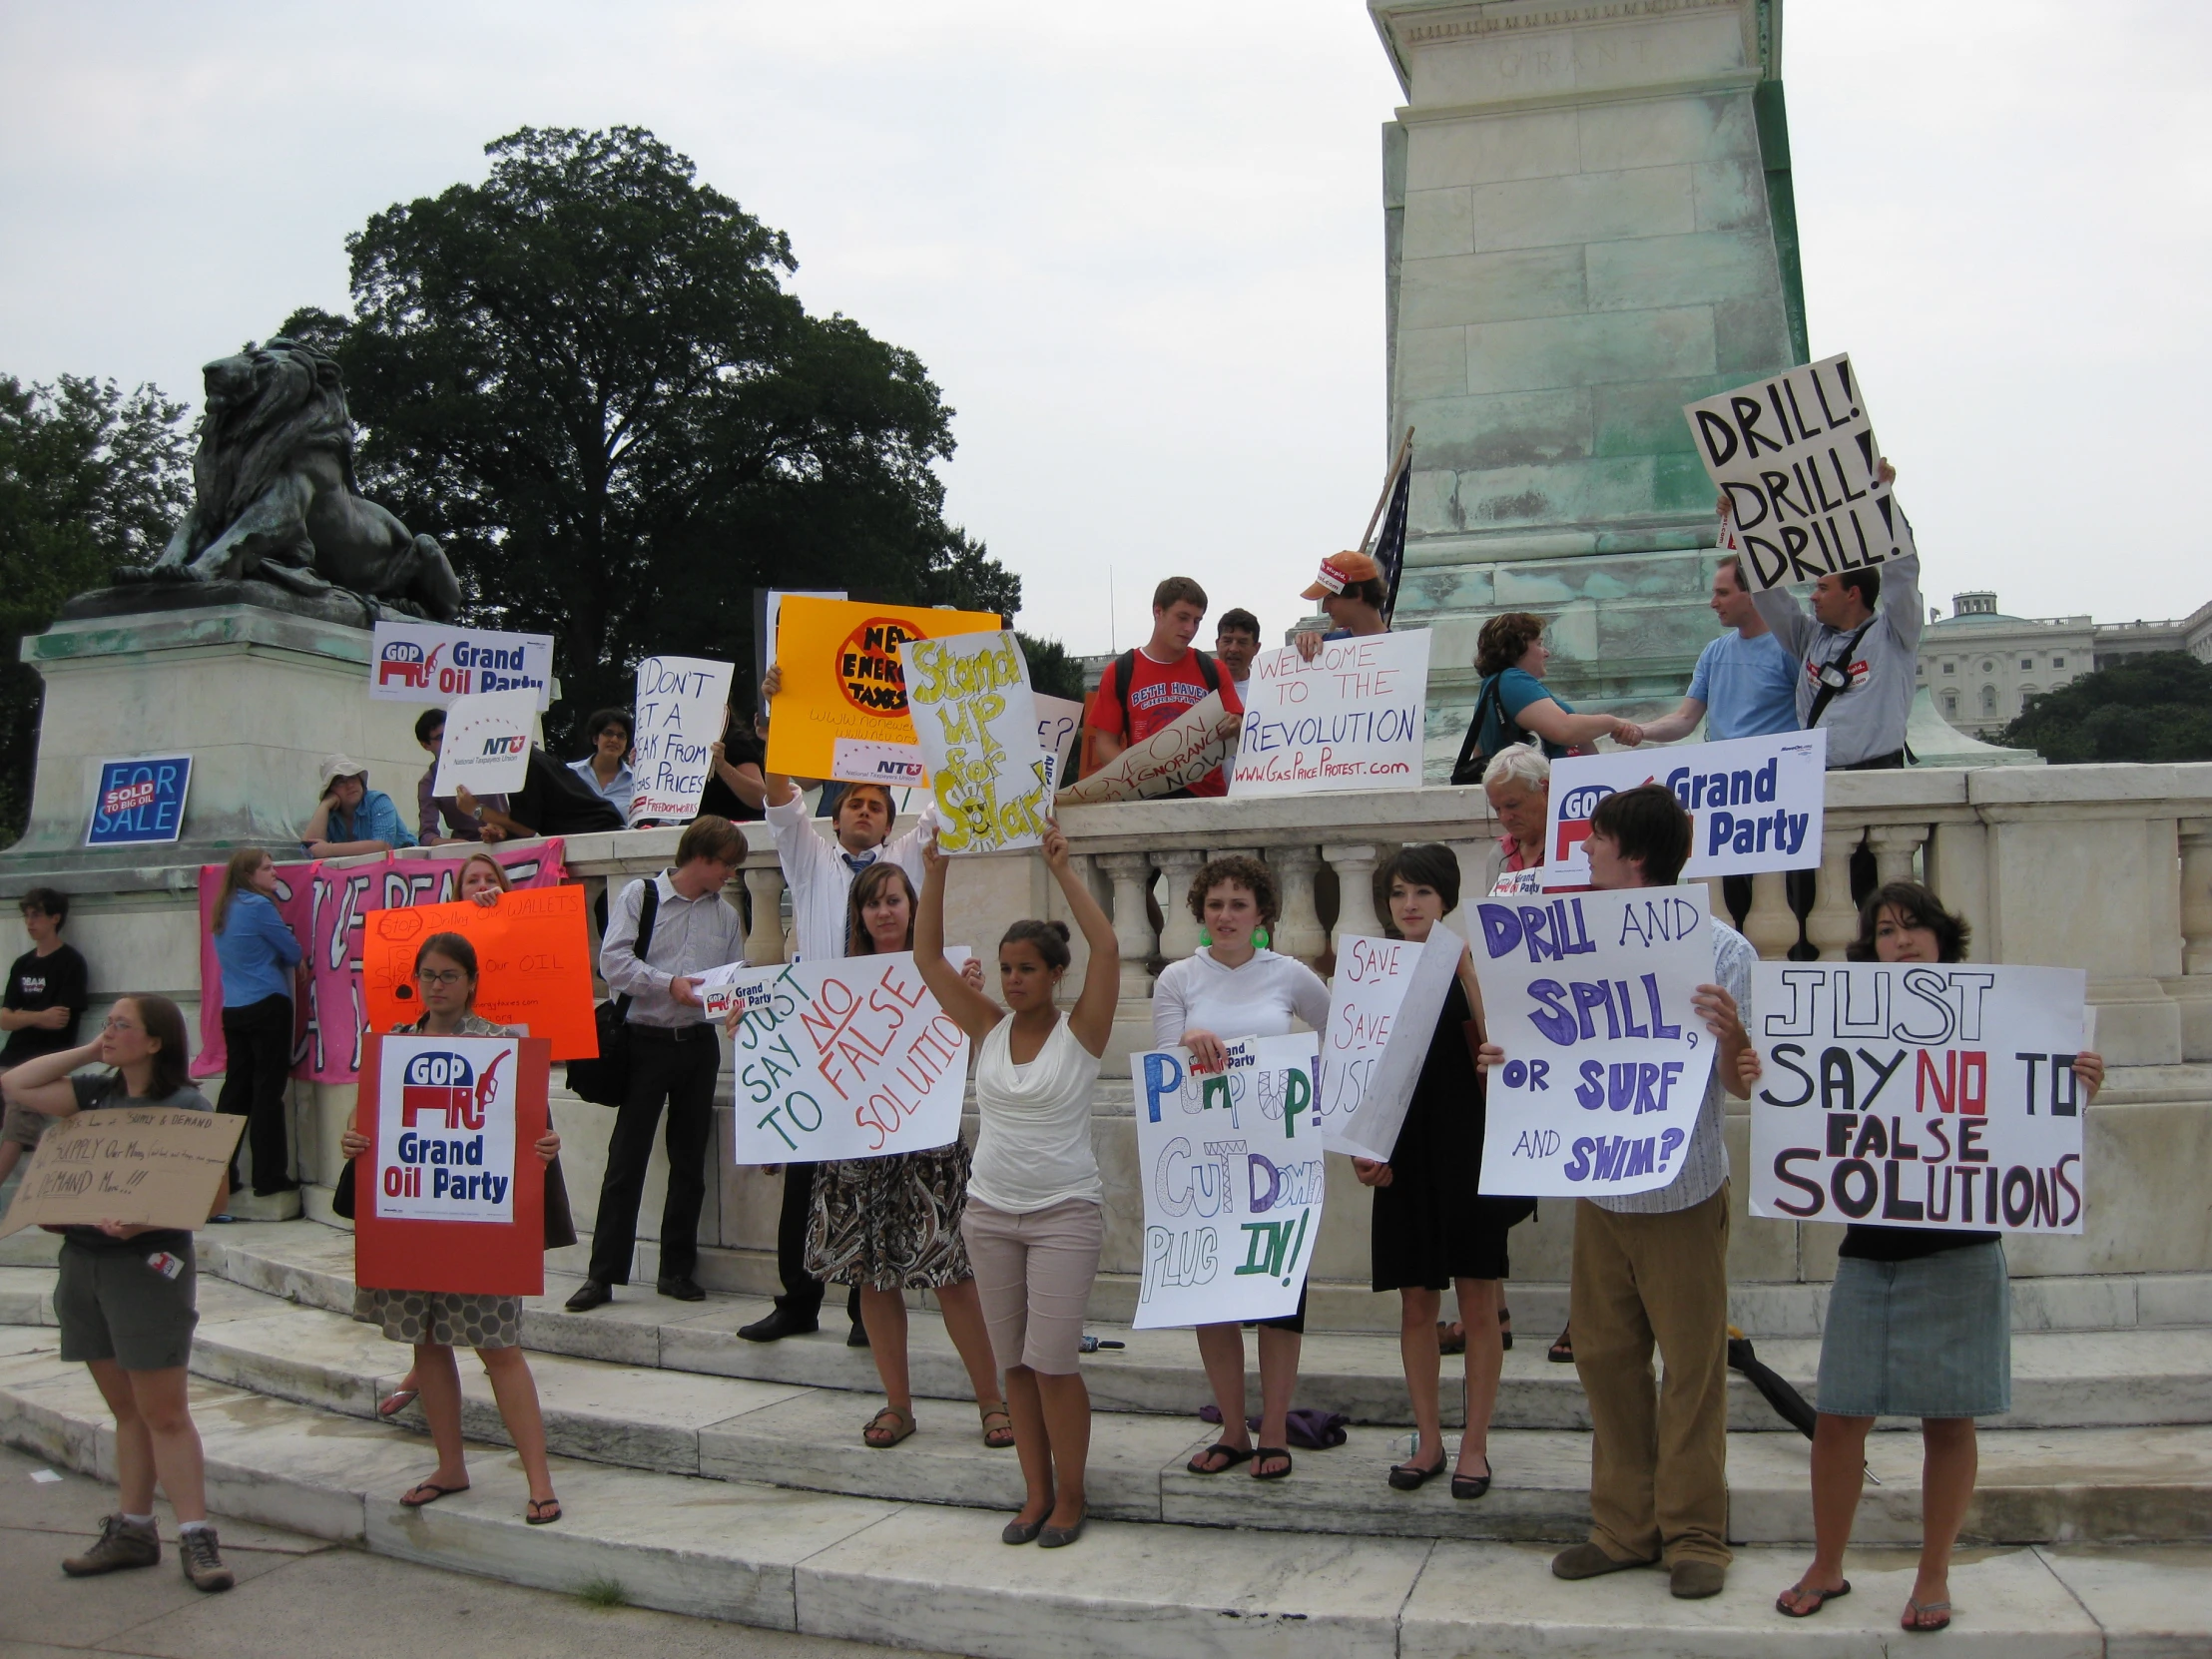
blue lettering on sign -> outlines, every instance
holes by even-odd
[[[1563,1047],[1597,1038],[1596,1018],[1603,1015],[1607,1038],[1642,1037],[1669,1040],[1681,1037],[1681,1026],[1665,1022],[1656,973],[1640,975],[1643,1004],[1648,1013],[1648,1024],[1638,1022],[1635,995],[1627,980],[1572,981],[1566,984],[1549,978],[1532,981],[1527,990],[1538,1006],[1527,1015],[1532,1025],[1551,1042]]]
[[[1484,901],[1476,908],[1488,957],[1494,960],[1525,944],[1530,962],[1541,962],[1594,951],[1596,947],[1585,926],[1580,897],[1511,904]]]
[[[175,842],[180,836],[192,766],[191,756],[104,762],[98,781],[85,843],[90,846]]]
[[[1145,1075],[1146,1107],[1149,1123],[1162,1122],[1160,1103],[1163,1098],[1181,1093],[1183,1067],[1169,1054],[1154,1052],[1145,1055]]]

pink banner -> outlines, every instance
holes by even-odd
[[[362,918],[368,911],[451,901],[465,854],[448,858],[395,860],[344,866],[317,861],[276,865],[278,912],[306,948],[294,997],[295,1019],[292,1075],[323,1083],[351,1083],[357,1079],[365,1021],[360,979]],[[198,1078],[227,1070],[227,1048],[222,1028],[222,982],[211,922],[225,869],[221,864],[200,869],[201,959],[201,1045],[190,1070]],[[491,848],[516,888],[555,886],[566,877],[562,840],[556,838],[511,848],[499,844]]]

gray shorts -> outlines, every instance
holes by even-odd
[[[57,1120],[46,1114],[15,1103],[8,1103],[5,1109],[4,1119],[0,1119],[0,1143],[13,1144],[29,1149],[35,1148],[48,1127]]]
[[[61,1359],[77,1363],[113,1360],[130,1373],[183,1368],[188,1363],[196,1322],[196,1263],[189,1239],[180,1249],[101,1249],[66,1239],[60,1252],[59,1275],[53,1300],[61,1337]],[[173,1277],[152,1259],[164,1257],[179,1264]]]

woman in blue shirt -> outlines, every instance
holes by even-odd
[[[1480,784],[1488,761],[1509,745],[1536,739],[1547,757],[1555,759],[1606,736],[1627,747],[1637,746],[1644,737],[1638,725],[1607,714],[1578,714],[1541,684],[1550,653],[1541,638],[1545,619],[1530,613],[1507,613],[1488,619],[1478,635],[1476,667],[1482,678],[1473,716],[1452,774],[1453,784]]]
[[[210,921],[222,974],[222,1024],[229,1059],[217,1110],[247,1117],[255,1195],[265,1196],[294,1190],[283,1103],[293,1038],[292,971],[302,958],[302,947],[276,907],[276,872],[269,853],[263,848],[243,848],[231,855]],[[235,1191],[240,1185],[235,1153],[230,1184]]]
[[[390,851],[419,844],[388,796],[367,786],[367,769],[342,755],[330,755],[319,768],[323,795],[300,836],[310,856],[321,858]]]

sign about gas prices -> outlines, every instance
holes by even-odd
[[[1683,880],[1818,866],[1821,860],[1828,733],[1818,729],[1673,748],[1566,757],[1553,762],[1546,833],[1550,856],[1537,873],[1547,889],[1589,885],[1591,877],[1585,843],[1598,803],[1619,791],[1656,783],[1667,788],[1690,814],[1694,831],[1689,859],[1681,873]]]
[[[85,844],[92,847],[176,842],[180,837],[193,764],[190,754],[101,761]]]
[[[208,1221],[246,1121],[239,1115],[148,1105],[98,1109],[50,1121],[22,1175],[0,1230],[0,1239],[31,1226],[97,1225],[107,1221],[169,1229],[195,1230]]]
[[[1882,455],[1848,354],[1841,354],[1684,406],[1707,472],[1731,503],[1727,549],[1739,555],[1754,591],[1792,582],[1810,582],[1833,572],[1880,566],[1916,552],[1910,525],[1878,471]]]
[[[969,1046],[965,1032],[943,1011],[916,971],[911,952],[736,969],[702,995],[710,1019],[743,1011],[734,1039],[735,1162],[743,1165],[866,1158],[940,1147],[958,1138]]]
[[[434,797],[451,800],[461,786],[480,796],[520,792],[527,780],[529,757],[539,705],[534,692],[523,689],[477,694],[456,698],[448,707],[433,787]]]
[[[489,907],[470,900],[372,910],[366,915],[361,950],[361,982],[370,1029],[381,1030],[420,1018],[423,1011],[414,980],[415,959],[423,942],[435,933],[450,932],[466,938],[476,951],[479,973],[474,1010],[490,1022],[522,1028],[549,1041],[552,1060],[589,1059],[598,1055],[586,894],[579,884],[503,892]]]
[[[1254,661],[1229,792],[1234,797],[1293,795],[1348,790],[1417,788],[1421,784],[1429,630],[1414,629],[1397,633],[1325,641],[1311,662],[1290,648],[1260,654]]]
[[[1765,1069],[1751,1099],[1752,1214],[1782,1219],[2016,1233],[2079,1234],[2083,1229],[2082,1118],[2088,1099],[2072,1068],[2083,1047],[2085,975],[2077,970],[2028,965],[1759,963],[1749,1028]]]
[[[1711,1072],[1715,1045],[1691,1005],[1696,988],[1714,973],[1713,934],[1703,885],[1477,901],[1474,955],[1490,1037],[1506,1058],[1488,1071],[1486,1122],[1480,1192],[1496,1196],[1585,1197],[1631,1194],[1665,1186],[1679,1173],[1678,1157],[1694,1130]]]
[[[1212,692],[1174,721],[1131,747],[1092,774],[1056,792],[1056,805],[1091,805],[1159,798],[1192,784],[1220,766],[1239,729],[1241,717],[1227,713],[1219,692]]]
[[[1337,942],[1337,968],[1331,983],[1329,1022],[1323,1037],[1317,1111],[1328,1150],[1386,1162],[1391,1155],[1466,941],[1440,925],[1423,943],[1348,934]]]
[[[696,817],[712,764],[712,746],[723,738],[728,719],[728,698],[734,670],[729,663],[683,657],[648,657],[639,663],[636,680],[634,753],[631,766],[637,784],[629,821],[634,824],[650,821],[687,822]]]
[[[1325,1183],[1324,1151],[1317,1112],[1318,1037],[1307,1034],[1228,1041],[1225,1070],[1196,1073],[1188,1051],[1178,1048],[1132,1054],[1140,1177],[1144,1185],[1145,1237],[1136,1329],[1168,1328],[1285,1317],[1297,1312],[1321,1220]]]
[[[1038,724],[1024,654],[1014,632],[1002,632],[905,641],[900,647],[911,718],[939,814],[938,846],[948,854],[1010,850],[1039,844],[1051,806],[1050,767],[1037,741]]]
[[[368,1038],[356,1124],[370,1146],[356,1165],[355,1278],[364,1287],[509,1295],[542,1295],[544,1170],[534,1145],[547,1131],[549,1054],[542,1038],[397,1035]]]
[[[909,641],[1000,631],[1005,625],[1000,615],[823,599],[792,593],[783,598],[776,644],[782,684],[772,711],[766,770],[791,777],[908,785],[921,782],[922,757],[909,714],[901,647]],[[895,774],[887,766],[911,769]]]
[[[552,638],[546,635],[499,632],[423,622],[377,621],[372,638],[371,697],[380,700],[448,705],[455,699],[503,691],[529,690],[535,712],[542,713],[550,703]]]
[[[1040,750],[1052,760],[1052,777],[1055,788],[1069,777],[1083,722],[1083,703],[1076,701],[1043,695],[1032,691],[1032,702],[1037,714],[1037,737]]]

